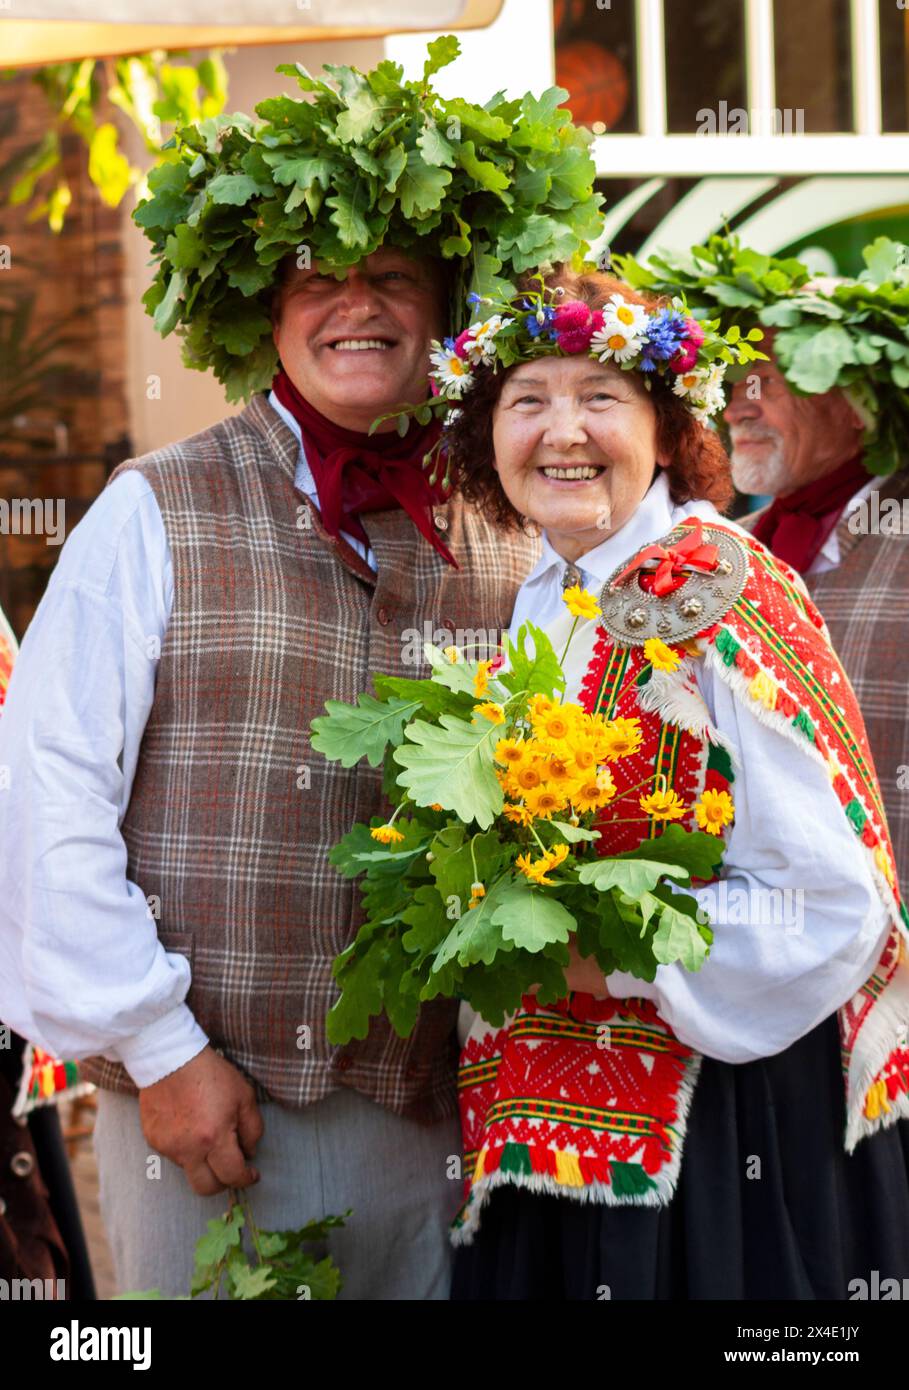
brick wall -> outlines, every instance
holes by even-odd
[[[62,232],[54,235],[43,220],[29,222],[24,208],[9,206],[9,169],[20,153],[41,139],[49,126],[50,106],[26,73],[0,85],[0,243],[9,247],[10,268],[0,271],[0,293],[4,307],[19,293],[35,293],[34,311],[26,341],[46,342],[51,335],[59,344],[52,377],[40,405],[16,420],[0,419],[0,502],[48,500],[53,510],[43,515],[65,520],[65,537],[100,491],[112,466],[130,453],[125,376],[123,270],[119,212],[104,205],[87,175],[87,151],[75,135],[62,137],[63,168],[73,196]],[[35,509],[0,509],[0,602],[21,639],[60,551],[37,519]],[[4,395],[17,386],[17,370],[4,362]]]

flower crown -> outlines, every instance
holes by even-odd
[[[572,355],[584,353],[601,362],[643,372],[648,389],[655,374],[663,377],[699,421],[705,422],[725,405],[723,382],[728,363],[742,363],[766,356],[750,345],[763,336],[758,328],[743,336],[737,327],[721,335],[719,320],[699,321],[689,316],[684,301],[674,299],[670,306],[651,310],[629,301],[620,293],[613,293],[604,307],[595,311],[582,301],[565,299],[562,287],[548,288],[539,276],[541,289],[526,291],[509,303],[469,294],[468,303],[488,305],[492,312],[442,343],[432,342],[430,379],[433,392],[441,401],[459,400],[474,384],[477,367],[504,367],[545,355]]]

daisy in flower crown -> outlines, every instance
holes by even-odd
[[[458,401],[475,385],[478,369],[504,367],[542,356],[587,354],[596,361],[643,373],[648,388],[652,379],[661,378],[702,424],[724,407],[723,385],[727,367],[764,357],[752,344],[762,336],[757,329],[744,338],[736,328],[723,335],[718,320],[695,320],[681,301],[648,303],[630,287],[611,293],[601,308],[595,309],[582,300],[571,298],[562,286],[549,286],[539,274],[508,302],[470,294],[467,301],[483,313],[455,336],[432,342],[431,387],[440,402]]]

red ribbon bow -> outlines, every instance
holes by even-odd
[[[681,571],[692,568],[703,571],[712,571],[716,569],[720,553],[716,545],[703,542],[701,519],[693,518],[688,535],[670,548],[655,544],[645,547],[616,578],[612,587],[616,587],[650,561],[658,561],[656,571],[640,575],[639,580],[641,587],[659,597],[674,591],[684,585],[687,576]]]

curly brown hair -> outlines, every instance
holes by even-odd
[[[729,460],[719,434],[701,424],[662,378],[652,374],[650,396],[655,409],[657,449],[670,462],[665,469],[673,502],[679,504],[698,499],[708,499],[723,513],[735,497]],[[493,414],[508,372],[484,366],[474,369],[474,381],[459,414],[446,426],[445,436],[450,468],[461,496],[481,507],[495,522],[509,529],[531,529],[533,525],[518,513],[505,494],[494,466],[493,435]],[[550,289],[563,288],[565,300],[581,300],[593,310],[602,309],[612,295],[619,292],[627,301],[651,310],[664,306],[669,300],[638,292],[613,275],[601,272],[577,273],[564,264],[543,277]],[[519,292],[540,286],[529,273],[518,281]]]

